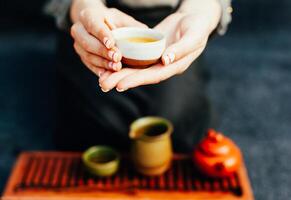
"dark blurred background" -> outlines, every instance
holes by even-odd
[[[291,9],[291,0],[276,1],[272,0],[244,0],[233,2],[234,9],[233,21],[227,34],[223,37],[218,37],[210,42],[205,54],[207,66],[211,74],[211,79],[208,90],[218,121],[218,129],[233,138],[243,151],[256,199],[263,200],[285,200],[291,198],[291,133]],[[53,20],[41,14],[44,1],[38,0],[17,1],[5,0],[0,0],[0,135],[0,191],[2,191],[13,162],[20,151],[40,149],[44,150],[53,149],[51,134],[54,129],[55,97],[55,66],[56,31]]]

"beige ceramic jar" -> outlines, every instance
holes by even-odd
[[[129,136],[133,140],[131,153],[133,161],[137,171],[145,175],[153,176],[161,174],[165,172],[170,166],[172,158],[173,153],[172,152],[171,135],[173,131],[173,127],[171,123],[167,120],[163,118],[157,117],[143,117],[133,122],[130,127],[130,131]]]

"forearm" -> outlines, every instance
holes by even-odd
[[[218,0],[184,0],[178,10],[178,12],[182,13],[191,14],[203,13],[205,16],[207,18],[211,20],[210,29],[213,30],[216,28],[218,23],[219,23],[221,15],[221,6]]]
[[[106,7],[102,0],[73,0],[72,3],[70,12],[70,16],[73,23],[77,22],[79,20],[79,16],[81,11],[87,8],[98,7],[101,13],[103,9],[106,9]]]

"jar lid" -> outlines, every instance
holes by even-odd
[[[227,155],[232,153],[232,152],[236,147],[234,143],[228,138],[226,137],[221,133],[217,132],[213,129],[209,129],[207,135],[201,142],[199,146],[200,149],[205,153],[210,156],[227,156]]]

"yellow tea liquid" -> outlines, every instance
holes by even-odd
[[[157,39],[148,37],[131,37],[129,38],[124,39],[130,42],[139,43],[147,43],[159,41]]]

